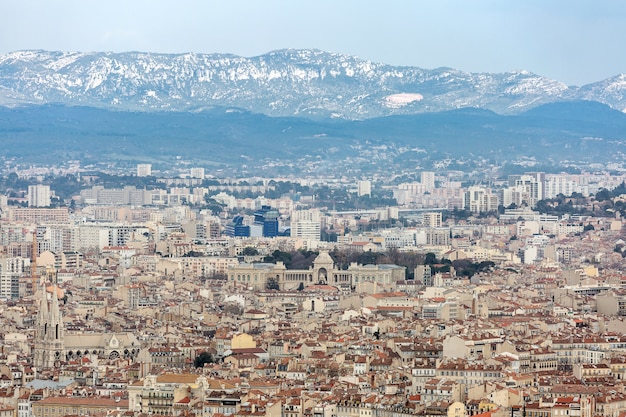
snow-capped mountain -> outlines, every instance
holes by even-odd
[[[626,113],[626,74],[620,74],[602,81],[586,85],[582,87],[578,90],[578,98],[585,100],[602,102],[609,105],[617,110]]]
[[[447,68],[429,70],[415,67],[400,67],[371,62],[351,56],[312,50],[281,50],[250,58],[224,54],[202,54],[190,53],[173,55],[152,53],[90,53],[35,51],[19,51],[0,56],[0,105],[40,104],[53,103],[135,111],[197,111],[214,106],[229,106],[273,116],[310,116],[364,119],[386,115],[431,112],[469,107],[485,108],[503,114],[519,113],[539,105],[557,101],[581,99],[600,102],[622,111],[626,109],[626,76],[622,75],[579,88],[524,71],[501,73],[470,73]]]

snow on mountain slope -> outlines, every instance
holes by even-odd
[[[602,102],[621,110],[626,108],[624,75],[580,88],[569,87],[560,82],[525,71],[514,71],[506,73],[469,73],[448,68],[426,69],[415,67],[399,67],[376,63],[345,55],[314,50],[290,50],[272,51],[260,56],[248,58],[225,54],[165,54],[136,52],[120,53],[94,53],[35,51],[19,51],[0,56],[0,105],[15,105],[26,103],[57,103],[137,111],[192,111],[212,106],[232,106],[273,116],[287,116],[291,115],[363,119],[393,114],[407,114],[473,107],[488,109],[503,114],[518,113],[541,104],[563,100],[583,99]]]

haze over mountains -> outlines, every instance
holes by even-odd
[[[80,53],[37,51],[17,51],[0,57],[0,144],[3,155],[29,161],[72,158],[86,161],[98,159],[165,162],[176,156],[212,164],[240,164],[243,160],[261,167],[298,159],[300,167],[321,160],[349,160],[375,164],[367,150],[375,147],[382,160],[402,166],[436,167],[444,160],[475,164],[482,160],[501,165],[523,159],[556,166],[578,163],[620,163],[626,149],[626,78],[625,74],[577,88],[526,71],[474,74],[446,68],[430,70],[373,63],[349,56],[312,50],[282,50],[251,58],[228,55],[129,53]]]

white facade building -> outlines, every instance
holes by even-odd
[[[427,212],[423,214],[423,225],[426,227],[433,228],[437,228],[442,227],[442,213],[440,212]]]
[[[421,183],[424,187],[426,191],[430,191],[434,189],[435,187],[435,173],[433,172],[425,171],[421,173]]]
[[[28,187],[28,203],[29,207],[50,207],[51,201],[51,194],[50,187],[46,185],[32,185]]]
[[[473,187],[469,187],[465,193],[464,198],[464,208],[474,213],[478,213],[497,210],[499,202],[497,195],[491,193],[490,189],[475,186]]]
[[[30,267],[30,259],[27,258],[11,257],[0,258],[0,298],[9,299],[14,299],[19,298],[19,277],[24,275]]]
[[[151,176],[152,174],[151,170],[152,168],[151,164],[138,164],[137,167],[137,176],[140,177],[144,177]]]
[[[205,172],[204,168],[199,167],[195,167],[190,169],[190,177],[193,178],[197,178],[204,179],[205,177]]]
[[[298,237],[310,241],[319,241],[321,233],[321,215],[319,209],[312,209],[308,210],[295,210],[291,212],[291,237]]]
[[[358,182],[357,186],[358,190],[357,189],[358,196],[363,196],[368,195],[366,196],[371,196],[371,181],[367,180],[363,180]]]

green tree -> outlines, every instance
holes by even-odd
[[[368,252],[363,252],[359,254],[357,259],[357,263],[364,265],[374,265],[378,263],[377,260],[383,255],[377,252],[367,251]]]
[[[194,360],[194,367],[197,368],[202,368],[207,363],[214,363],[214,359],[212,355],[208,352],[205,351],[198,354]]]
[[[604,188],[603,188],[595,194],[595,197],[596,201],[600,201],[600,202],[609,200],[611,198],[611,194],[610,191]]]
[[[280,289],[278,281],[274,278],[268,278],[266,285],[266,289],[269,290],[278,290]]]
[[[483,261],[479,263],[475,263],[468,259],[460,259],[452,262],[452,265],[455,269],[457,276],[465,276],[470,278],[477,273],[491,270],[495,267],[495,263],[488,261]]]
[[[224,204],[218,202],[207,194],[206,194],[204,198],[205,202],[205,207],[212,212],[212,214],[217,216],[218,215],[224,210],[225,206]]]
[[[425,255],[424,264],[427,265],[432,265],[438,263],[438,261],[435,254],[431,252],[430,252]]]
[[[259,253],[257,249],[253,247],[245,247],[242,252],[242,255],[245,256],[257,256]]]
[[[290,269],[309,269],[313,264],[313,262],[319,253],[302,249],[295,252],[291,253],[291,260]]]
[[[624,182],[622,182],[619,186],[612,190],[612,196],[616,197],[621,195],[626,194],[626,183]]]
[[[203,252],[195,251],[192,250],[188,252],[184,254],[183,253],[183,257],[203,257],[204,255],[204,253]]]
[[[433,275],[434,274],[439,272],[441,273],[445,273],[450,272],[451,268],[451,265],[449,264],[438,264],[436,265],[431,266]]]
[[[291,268],[292,255],[288,252],[284,252],[279,250],[275,250],[271,255],[264,258],[264,262],[271,263],[283,262],[283,263],[287,269]]]
[[[80,194],[81,186],[77,178],[74,175],[68,174],[64,176],[60,176],[52,178],[49,185],[52,190],[62,199],[68,199],[74,195]]]

